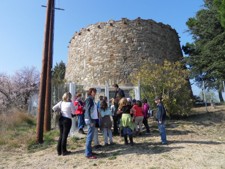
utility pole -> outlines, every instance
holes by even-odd
[[[47,9],[46,22],[45,28],[44,45],[43,49],[42,66],[41,78],[40,82],[39,97],[38,109],[37,126],[36,130],[37,132],[37,137],[36,141],[39,143],[43,143],[43,129],[44,127],[44,131],[49,131],[51,128],[51,74],[53,55],[53,50],[54,30],[54,11],[55,9],[60,10],[65,10],[60,8],[55,8],[55,0],[48,0],[47,6],[42,5],[42,7],[46,7]]]
[[[51,129],[51,85],[52,67],[53,49],[54,31],[54,15],[55,11],[54,9],[55,3],[54,5],[54,0],[52,0],[51,11],[50,18],[49,39],[48,50],[47,69],[46,86],[45,101],[44,118],[44,131],[50,131]]]
[[[50,37],[49,39],[50,32],[51,14],[53,10],[52,9],[53,1],[55,0],[48,0],[47,7],[46,23],[45,28],[44,45],[43,49],[42,66],[42,70],[41,74],[39,91],[38,110],[37,125],[36,132],[37,134],[36,139],[37,143],[43,143],[43,130],[44,114],[45,106],[46,86],[47,70],[48,63],[49,45]]]

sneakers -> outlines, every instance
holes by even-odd
[[[93,147],[97,149],[102,147],[102,145],[96,145]]]
[[[97,159],[97,157],[92,155],[90,156],[85,156],[89,159]]]
[[[114,142],[109,142],[111,143],[104,143],[104,146],[116,145],[115,144]]]
[[[146,132],[145,135],[151,135],[150,132]]]
[[[99,155],[96,153],[92,152],[91,154],[93,155],[87,156],[86,157],[86,158],[91,159],[97,159],[96,155]]]
[[[65,156],[71,154],[71,151],[65,151],[67,152],[63,152],[62,155]]]
[[[92,152],[92,156],[93,154],[94,156],[99,154]]]

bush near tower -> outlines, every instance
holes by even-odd
[[[170,62],[165,60],[163,64],[148,63],[140,67],[139,71],[131,75],[131,80],[134,84],[140,80],[141,92],[141,98],[147,98],[152,106],[155,102],[153,101],[155,96],[161,96],[163,100],[165,106],[167,110],[167,116],[180,115],[188,115],[192,106],[191,91],[188,79],[189,75],[189,70],[185,69],[183,64],[180,62]]]

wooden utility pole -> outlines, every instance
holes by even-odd
[[[48,62],[49,52],[49,44],[51,40],[50,39],[50,34],[53,35],[50,30],[51,24],[52,23],[53,25],[53,22],[51,20],[53,16],[52,13],[54,10],[53,6],[54,4],[54,0],[48,0],[47,7],[46,23],[45,28],[44,45],[43,50],[42,65],[42,69],[40,81],[39,93],[38,110],[37,125],[36,132],[37,130],[37,135],[36,139],[37,143],[43,143],[43,127],[44,117],[45,103],[47,99],[45,99],[46,95],[46,86],[47,81],[46,81],[49,69],[47,67],[49,66]],[[51,96],[50,97],[51,99]]]
[[[49,37],[48,50],[47,69],[46,86],[45,102],[44,119],[44,131],[50,131],[51,129],[51,81],[52,71],[51,73],[52,67],[53,49],[54,31],[54,15],[55,11],[54,9],[55,3],[54,5],[54,0],[52,0],[51,10],[50,19]]]
[[[42,7],[46,7],[47,9],[46,22],[45,28],[44,45],[43,50],[42,67],[41,78],[40,82],[39,97],[38,109],[37,126],[36,130],[37,132],[37,140],[35,140],[39,143],[43,143],[43,129],[44,127],[44,131],[49,131],[51,128],[51,78],[51,74],[53,55],[53,51],[54,31],[54,17],[55,9],[60,10],[65,10],[60,8],[55,8],[55,0],[48,0],[47,6],[42,5]]]

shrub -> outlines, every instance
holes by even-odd
[[[180,62],[173,62],[164,61],[163,65],[157,64],[146,64],[141,67],[138,72],[131,75],[131,79],[134,84],[140,81],[141,93],[141,97],[149,99],[153,102],[155,96],[162,96],[164,104],[167,110],[167,113],[169,116],[174,115],[186,115],[189,113],[192,106],[191,91],[190,85],[188,79],[189,73]]]

